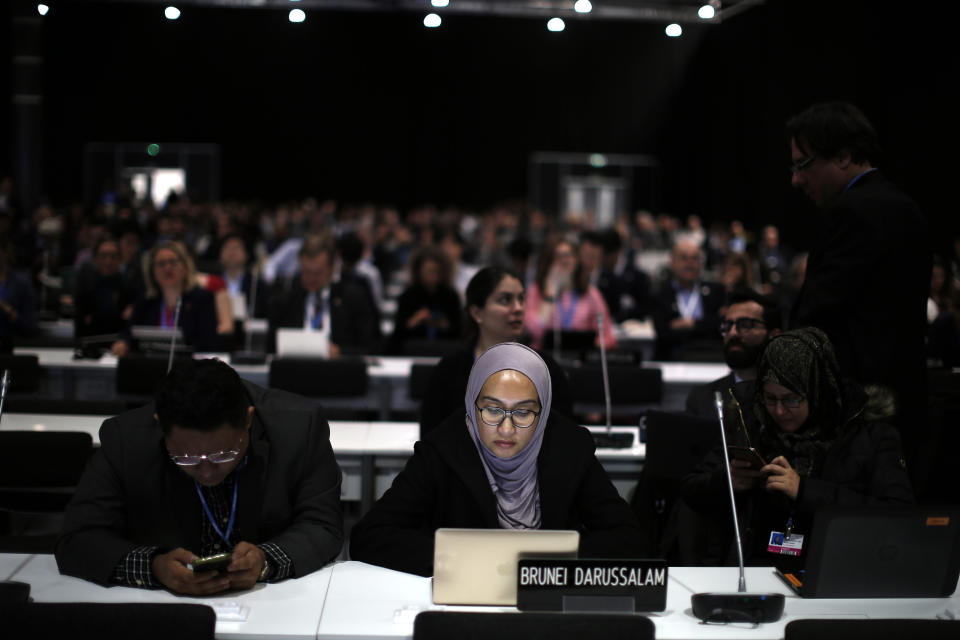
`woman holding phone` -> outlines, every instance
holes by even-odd
[[[888,396],[878,389],[865,390],[859,384],[842,379],[831,343],[821,330],[811,327],[780,334],[771,339],[758,363],[757,390],[745,424],[727,425],[729,444],[754,448],[760,458],[751,460],[747,455],[732,456],[731,465],[745,560],[749,564],[774,564],[795,569],[804,562],[808,535],[817,509],[829,506],[876,507],[912,504],[914,500],[896,429],[884,421],[893,414]],[[718,448],[682,483],[681,492],[688,505],[703,514],[717,518],[722,531],[730,518],[724,469]]]

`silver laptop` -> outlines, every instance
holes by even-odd
[[[323,331],[312,331],[300,329],[277,329],[277,355],[287,357],[316,357],[327,358],[329,353],[329,335]]]
[[[522,558],[577,558],[580,532],[563,530],[460,529],[442,528],[435,532],[433,591],[433,603],[439,604],[516,606],[518,561]]]

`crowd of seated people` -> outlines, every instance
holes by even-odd
[[[243,348],[245,323],[255,317],[271,322],[266,345],[273,350],[272,330],[279,326],[310,329],[301,309],[280,311],[302,292],[301,253],[305,237],[320,237],[332,247],[329,283],[352,282],[346,290],[364,289],[371,322],[345,343],[348,353],[404,353],[404,342],[463,338],[462,305],[470,277],[484,266],[503,266],[516,270],[526,288],[525,337],[533,347],[542,347],[548,334],[558,329],[596,331],[598,313],[603,319],[602,341],[608,349],[618,346],[617,323],[648,322],[655,337],[654,360],[719,360],[723,342],[717,330],[726,290],[751,289],[775,297],[786,316],[803,279],[805,257],[785,247],[774,224],[753,231],[738,222],[705,226],[696,215],[685,219],[641,212],[631,219],[624,215],[605,228],[592,228],[592,216],[554,217],[520,206],[502,206],[483,212],[418,207],[404,213],[394,208],[308,200],[267,206],[236,202],[198,204],[185,196],[171,197],[161,210],[122,196],[93,208],[41,206],[29,214],[7,210],[2,216],[11,247],[9,281],[4,301],[30,284],[32,296],[19,292],[16,304],[32,307],[9,327],[0,326],[10,340],[37,335],[37,320],[71,318],[77,342],[88,336],[118,335],[113,352],[124,353],[133,345],[128,329],[139,322],[164,326],[159,310],[143,317],[148,299],[160,309],[155,269],[144,271],[142,256],[169,240],[181,246],[188,280],[167,292],[171,305],[197,285],[213,294],[213,336],[207,336],[208,318],[196,344],[193,329],[187,339],[198,350],[228,351]],[[935,267],[930,300],[930,358],[945,363],[956,362],[957,338],[950,259]],[[3,315],[0,324],[10,324],[10,314]]]

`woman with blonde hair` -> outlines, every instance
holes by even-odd
[[[143,267],[145,292],[134,305],[130,320],[130,326],[148,326],[170,328],[177,326],[182,330],[184,342],[199,351],[209,351],[216,348],[218,319],[213,294],[197,285],[194,263],[183,245],[174,241],[166,241],[157,244],[143,256]],[[129,330],[112,346],[112,352],[119,357],[128,354],[132,345]],[[178,303],[180,308],[177,315]]]

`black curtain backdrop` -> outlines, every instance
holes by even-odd
[[[739,218],[751,227],[776,222],[793,246],[806,246],[816,229],[816,211],[789,187],[784,120],[816,100],[851,99],[874,121],[887,153],[881,167],[919,201],[930,217],[939,251],[960,231],[951,189],[957,135],[952,123],[960,105],[955,93],[958,63],[950,16],[933,14],[939,4],[882,3],[865,0],[770,0],[718,26],[687,25],[682,39],[665,38],[661,24],[569,20],[564,34],[550,34],[541,20],[447,15],[440,30],[424,29],[419,13],[309,12],[306,24],[290,25],[283,11],[185,7],[177,23],[162,19],[162,5],[137,6],[57,2],[45,21],[45,190],[55,202],[65,203],[80,196],[82,145],[92,141],[212,142],[221,145],[221,193],[226,197],[272,201],[309,196],[410,205],[425,202],[479,207],[526,195],[528,154],[537,150],[655,154],[662,159],[661,210],[681,215],[700,214],[706,221]],[[13,159],[9,125],[0,134],[0,170]],[[4,101],[0,118],[12,123],[9,99]],[[9,42],[9,19],[0,31],[0,41]],[[0,81],[11,85],[8,64]]]

